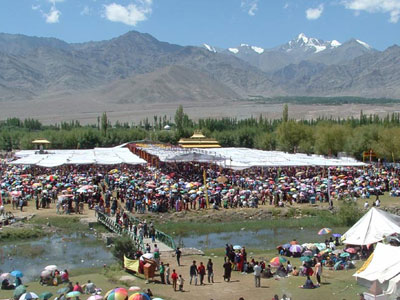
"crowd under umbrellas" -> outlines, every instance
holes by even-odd
[[[90,208],[97,206],[110,209],[112,200],[101,196],[108,191],[117,191],[119,199],[126,204],[126,209],[143,213],[146,211],[163,212],[170,210],[204,209],[208,204],[216,208],[256,207],[266,204],[283,206],[294,203],[305,203],[326,202],[330,199],[368,199],[372,196],[378,196],[388,190],[393,197],[400,195],[399,178],[399,169],[372,166],[365,168],[350,167],[330,168],[330,178],[325,168],[319,167],[295,168],[297,167],[260,169],[255,168],[243,171],[235,171],[210,167],[205,170],[205,181],[203,175],[204,165],[186,163],[178,165],[166,165],[162,168],[151,166],[67,166],[51,169],[37,167],[2,165],[0,186],[2,198],[10,201],[15,209],[23,209],[29,200],[34,200],[38,209],[48,207],[52,202],[57,204],[58,213],[80,212],[79,202],[88,203]],[[103,180],[108,184],[101,187]],[[71,208],[75,204],[77,208]]]

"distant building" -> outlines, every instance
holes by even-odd
[[[221,147],[217,140],[209,138],[207,138],[199,131],[195,131],[193,135],[189,138],[181,138],[178,142],[179,145],[183,148],[219,148]]]

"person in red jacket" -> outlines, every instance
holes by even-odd
[[[206,272],[205,271],[205,265],[204,267],[203,262],[200,262],[200,265],[198,267],[198,273],[200,277],[200,285],[204,285],[203,280],[204,282],[204,277]]]
[[[171,275],[172,283],[172,284],[174,291],[176,291],[177,285],[178,274],[176,272],[174,268],[173,271]]]

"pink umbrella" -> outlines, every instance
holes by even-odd
[[[99,295],[94,295],[90,296],[87,300],[103,300],[104,299],[103,296]]]
[[[141,290],[141,288],[137,286],[133,286],[128,289],[128,290],[133,292],[137,292],[137,291]]]

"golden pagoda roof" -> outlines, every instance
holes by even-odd
[[[195,131],[193,135],[189,138],[181,138],[178,142],[179,145],[184,148],[219,148],[221,147],[218,142],[217,140],[211,138],[207,138],[199,131]]]

